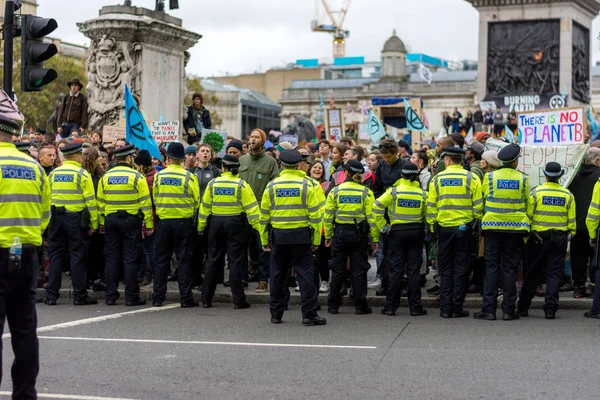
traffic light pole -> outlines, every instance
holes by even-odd
[[[5,6],[3,30],[4,44],[4,90],[9,97],[14,100],[13,87],[12,81],[13,77],[13,50],[14,28],[14,2],[11,0],[6,0]]]

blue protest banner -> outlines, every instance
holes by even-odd
[[[416,131],[427,132],[428,130],[423,123],[416,112],[412,109],[408,102],[407,102],[405,98],[404,102],[407,128],[410,131]]]
[[[126,120],[126,141],[139,149],[143,149],[148,150],[152,157],[162,160],[162,156],[158,147],[140,111],[137,106],[129,88],[126,84],[125,87],[125,98]]]

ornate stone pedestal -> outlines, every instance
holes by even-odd
[[[139,102],[147,120],[158,120],[162,112],[165,120],[180,120],[184,111],[183,100],[186,94],[185,81],[185,66],[190,55],[185,51],[195,45],[202,35],[182,29],[182,20],[163,13],[137,7],[117,6],[107,6],[100,9],[99,17],[78,24],[79,30],[91,39],[90,52],[86,65],[88,80],[87,92],[89,104],[90,128],[101,129],[103,125],[115,125],[124,111],[124,84],[128,85]]]
[[[517,111],[523,111],[561,106],[561,100],[566,99],[568,105],[588,104],[590,100],[590,46],[591,36],[590,32],[592,20],[600,10],[600,2],[595,0],[467,0],[480,12],[479,29],[478,83],[477,93],[479,101],[493,101],[506,112],[513,108]]]

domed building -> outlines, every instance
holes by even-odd
[[[406,57],[407,51],[403,42],[396,34],[396,30],[394,30],[392,35],[385,43],[381,53],[382,57],[381,76],[382,79],[393,79],[395,78],[406,79]]]

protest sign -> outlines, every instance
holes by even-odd
[[[151,132],[153,137],[156,142],[168,143],[179,140],[179,121],[175,120],[173,121],[152,121],[150,127]]]
[[[225,144],[228,135],[227,132],[210,129],[203,129],[201,142],[204,143],[209,144],[213,150],[217,153],[217,157],[223,157],[226,153],[226,149]]]
[[[126,131],[125,127],[115,126],[110,126],[104,125],[102,131],[102,141],[105,143],[113,143],[117,141],[117,139],[126,137]]]
[[[579,107],[564,108],[549,110],[542,110],[519,114],[518,121],[519,134],[521,138],[521,145],[549,146],[580,145],[584,144],[584,136],[587,120],[584,116],[583,108]]]
[[[298,145],[298,135],[288,134],[283,134],[279,136],[279,143],[283,142],[287,142],[291,144],[293,148],[296,148]]]
[[[579,166],[582,162],[587,148],[586,144],[573,144],[569,145],[541,146],[521,145],[521,155],[517,169],[522,172],[526,173],[529,177],[530,188],[534,188],[546,181],[543,171],[548,162],[558,162],[566,172],[562,177],[560,182],[563,187],[567,187],[577,173]],[[508,144],[502,141],[490,138],[486,143],[486,150],[494,150],[498,151]]]

